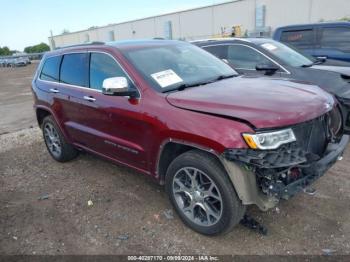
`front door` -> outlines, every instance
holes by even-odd
[[[239,44],[225,44],[223,45],[212,45],[203,47],[204,49],[218,57],[226,62],[238,72],[238,73],[246,75],[265,75],[265,71],[260,71],[256,70],[256,65],[267,65],[272,64],[278,67],[280,67],[257,50],[247,45]],[[275,75],[280,76],[280,69]]]
[[[266,71],[259,71],[255,69],[259,65],[272,65],[280,67],[277,65],[263,54],[254,48],[246,45],[240,44],[233,44],[228,46],[227,53],[227,61],[240,73],[247,75],[265,75]],[[279,75],[278,70],[275,75]]]
[[[147,139],[144,134],[147,127],[144,123],[142,111],[142,103],[138,100],[133,100],[128,97],[112,96],[101,94],[102,86],[104,79],[112,77],[127,77],[130,88],[136,88],[134,84],[130,78],[121,67],[117,61],[112,55],[106,53],[92,52],[89,55],[90,66],[89,75],[89,89],[84,89],[82,96],[83,101],[82,108],[85,120],[84,124],[86,133],[90,136],[90,141],[94,141],[86,146],[97,153],[137,168],[143,170],[147,169],[146,156],[145,150]]]

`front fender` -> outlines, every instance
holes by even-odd
[[[236,191],[238,196],[241,200],[244,205],[249,205],[254,204],[258,206],[260,210],[265,211],[277,205],[279,201],[276,198],[270,197],[262,193],[258,186],[256,180],[256,174],[243,166],[231,161],[227,160],[223,157],[219,157],[221,162],[225,168],[228,175]]]

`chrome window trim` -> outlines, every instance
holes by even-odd
[[[45,80],[41,79],[41,75],[45,64],[49,58],[57,57],[58,56],[62,56],[60,55],[53,55],[41,60],[37,71],[36,74],[37,74],[37,78],[35,79],[45,82],[54,83],[58,84],[59,82],[58,80],[57,82],[53,81]],[[62,64],[62,59],[61,62]],[[60,65],[61,67],[61,64]]]
[[[226,43],[224,44],[213,44],[202,46],[200,47],[202,48],[216,46],[226,46],[239,45],[247,47],[252,49],[262,55],[269,60],[281,68],[283,71],[279,73],[286,74],[291,74],[287,69],[277,62],[271,58],[255,48],[251,46],[245,44],[239,43]],[[236,69],[248,70],[252,71],[256,71],[255,69],[241,68],[236,67]]]
[[[64,83],[60,82],[49,81],[47,80],[43,80],[39,78],[37,79],[41,81],[41,82],[57,84],[61,86],[65,86],[77,88],[93,91],[101,93],[103,92],[100,90],[93,89],[91,88],[85,87],[74,85]]]
[[[44,80],[40,78],[43,67],[47,59],[52,58],[50,57],[62,56],[71,54],[98,53],[105,54],[111,57],[117,64],[120,67],[127,77],[132,83],[137,90],[140,96],[136,99],[141,99],[141,94],[142,94],[140,90],[137,86],[134,81],[118,61],[109,53],[104,51],[92,50],[88,50],[84,51],[77,51],[65,52],[60,54],[56,54],[49,57],[45,59],[38,75],[37,80],[48,83],[52,83],[65,86],[83,89],[97,92],[102,94],[102,90],[92,89],[94,88],[80,86],[76,85],[68,84],[60,82],[56,82],[52,81]]]

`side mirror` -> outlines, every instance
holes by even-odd
[[[119,96],[123,96],[136,97],[137,95],[137,91],[135,90],[130,90],[127,78],[123,77],[111,77],[113,78],[108,78],[103,81],[102,88],[102,92],[104,95]]]
[[[315,60],[322,62],[323,63],[327,61],[327,57],[325,56],[320,56],[315,58],[317,59]]]
[[[259,71],[265,71],[265,74],[268,75],[272,75],[276,73],[279,69],[279,67],[273,64],[260,64],[256,65],[256,70]]]

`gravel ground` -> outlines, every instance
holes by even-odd
[[[0,136],[0,254],[180,254],[278,254],[282,255],[303,254],[321,254],[329,252],[333,254],[350,254],[350,204],[349,152],[346,153],[344,160],[339,162],[323,177],[314,185],[318,192],[313,196],[301,194],[287,202],[282,202],[278,208],[262,214],[253,206],[247,211],[264,224],[269,230],[269,235],[263,236],[240,225],[227,235],[216,237],[206,237],[189,230],[173,212],[163,189],[148,178],[124,167],[115,165],[88,154],[82,154],[74,161],[63,164],[54,161],[47,152],[39,128],[32,128]],[[87,205],[90,199],[94,205]]]
[[[33,97],[30,89],[32,77],[39,62],[35,62],[25,67],[13,68],[0,68],[0,110],[1,114],[0,123],[0,134],[16,131],[20,130],[24,128],[28,128],[36,124],[35,121],[35,116],[33,108]]]

